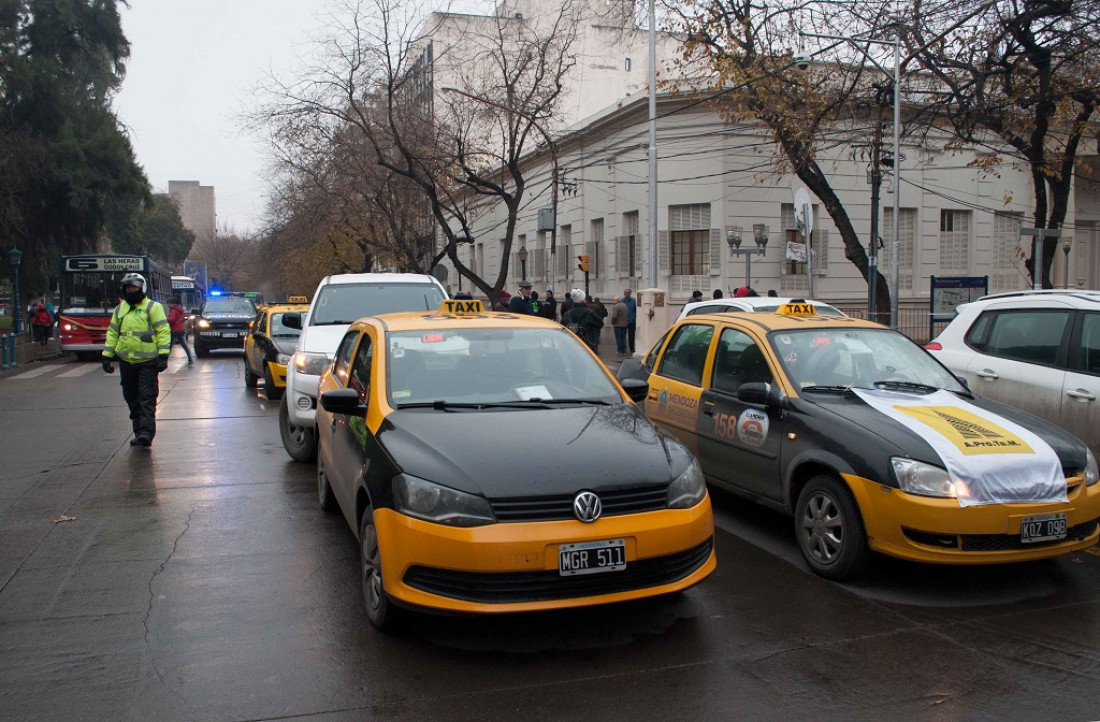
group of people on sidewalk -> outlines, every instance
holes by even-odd
[[[561,304],[561,315],[558,317],[558,303],[551,288],[547,289],[545,297],[541,300],[529,281],[520,281],[518,294],[514,295],[503,289],[499,292],[497,301],[491,306],[494,311],[540,316],[558,321],[578,335],[594,352],[598,353],[600,335],[606,319],[610,316],[610,322],[615,334],[617,354],[624,357],[634,355],[637,315],[637,305],[630,288],[624,289],[623,296],[613,303],[610,312],[600,300],[587,294],[581,289],[571,289]],[[454,298],[473,298],[469,293],[459,292]]]

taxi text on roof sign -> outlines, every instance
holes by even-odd
[[[441,304],[438,310],[440,314],[449,315],[474,315],[484,313],[484,308],[481,300],[451,299],[445,299]]]
[[[809,303],[796,303],[793,302],[784,304],[777,309],[777,313],[781,315],[794,316],[816,316],[816,311],[813,305]]]
[[[308,297],[304,296],[288,296],[288,303],[308,303]]]

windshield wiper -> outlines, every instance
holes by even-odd
[[[852,386],[828,385],[811,385],[800,388],[800,391],[816,391],[832,393],[847,393],[851,391]]]
[[[941,389],[939,387],[916,382],[894,380],[883,380],[873,382],[873,387],[892,390],[915,391],[926,393],[932,393]]]
[[[546,399],[537,397],[532,398],[518,403],[539,403],[547,405],[558,405],[573,404],[594,405],[607,406],[611,403],[600,399],[585,399],[579,398],[557,399]]]
[[[431,408],[440,411],[463,410],[480,410],[494,408],[505,408],[528,409],[541,407],[548,408],[546,403],[538,400],[526,401],[486,402],[475,403],[465,402],[449,402],[442,399],[430,402],[415,402],[396,404],[397,409]]]

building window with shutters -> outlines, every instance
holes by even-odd
[[[616,268],[620,278],[630,278],[636,275],[640,275],[639,211],[633,211],[622,214],[623,226],[623,235],[618,237]]]
[[[940,229],[939,270],[944,276],[953,273],[965,274],[970,270],[970,245],[971,211],[941,209],[940,216]]]
[[[710,203],[669,206],[669,236],[671,263],[670,271],[672,276],[706,275],[710,273],[711,250],[710,245]]]
[[[601,255],[604,238],[604,218],[598,218],[591,221],[590,226],[590,236],[591,240],[586,244],[587,248],[586,252],[590,257],[590,273],[592,277],[599,278],[602,272],[602,266]]]
[[[990,279],[990,292],[1012,291],[1027,288],[1029,277],[1023,263],[1024,253],[1020,245],[1019,232],[1023,217],[1021,213],[996,213],[994,217],[993,232],[993,272]]]

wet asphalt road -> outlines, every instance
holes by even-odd
[[[4,720],[384,720],[735,719],[772,720],[1092,720],[1100,718],[1100,557],[1088,552],[1034,565],[958,569],[879,561],[866,581],[845,586],[817,579],[802,565],[785,519],[724,495],[716,495],[718,571],[703,584],[672,598],[557,613],[484,618],[420,617],[400,635],[384,636],[370,627],[360,605],[355,541],[341,516],[324,514],[316,504],[314,469],[288,459],[279,441],[276,406],[243,385],[240,355],[200,360],[189,370],[176,357],[163,380],[158,435],[151,450],[132,449],[117,376],[104,376],[98,365],[64,361],[27,366],[0,374],[0,714]]]

